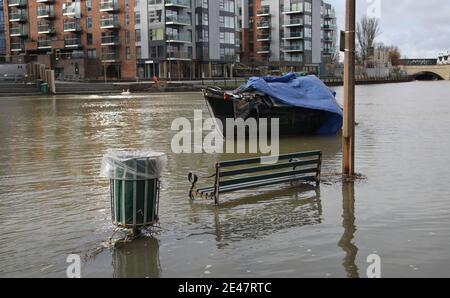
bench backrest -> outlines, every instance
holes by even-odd
[[[218,197],[218,191],[223,187],[246,183],[250,183],[265,180],[284,178],[294,176],[300,179],[311,180],[319,183],[320,180],[322,155],[321,151],[313,151],[309,152],[301,152],[283,155],[273,158],[263,157],[231,161],[219,162],[216,165],[216,174],[214,187]],[[264,163],[264,161],[272,160],[273,164]],[[259,175],[249,175],[257,173]]]

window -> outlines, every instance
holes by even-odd
[[[88,45],[92,45],[93,43],[93,34],[91,33],[87,33],[87,43]]]
[[[88,12],[92,11],[92,1],[90,0],[86,0],[86,11]]]
[[[96,49],[88,49],[88,59],[96,59]]]
[[[131,59],[131,51],[130,47],[126,47],[126,59],[129,60]]]
[[[92,28],[92,17],[87,17],[86,20],[86,27],[88,28]]]

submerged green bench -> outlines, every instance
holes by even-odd
[[[189,194],[190,198],[201,197],[207,199],[214,199],[215,204],[219,204],[219,198],[220,194],[227,193],[235,191],[296,181],[315,182],[318,187],[321,176],[321,169],[322,155],[321,151],[312,151],[310,152],[301,152],[283,155],[276,157],[263,157],[231,161],[219,162],[215,164],[215,174],[208,177],[202,177],[194,173],[189,173],[188,178],[192,185]],[[201,188],[197,188],[197,183],[200,178],[214,178],[214,185],[209,187]],[[263,162],[269,160],[273,161],[276,160],[276,163],[267,164]]]

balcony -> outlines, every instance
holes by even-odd
[[[191,19],[189,16],[173,15],[167,15],[165,19],[166,26],[167,25],[173,25],[190,26],[191,24]]]
[[[191,1],[189,0],[166,0],[165,3],[165,7],[183,8],[191,8]]]
[[[260,54],[270,54],[270,46],[266,45],[268,46],[261,46],[257,48],[257,53]]]
[[[66,52],[61,52],[58,57],[62,59],[81,59],[85,57],[84,52],[79,50],[72,50],[74,51]]]
[[[283,14],[288,14],[286,15],[295,14],[300,14],[304,12],[304,7],[302,3],[297,3],[299,4],[293,4],[288,8],[284,11],[283,10]]]
[[[303,26],[304,23],[302,18],[290,18],[284,25],[283,23],[283,27],[292,27]]]
[[[260,42],[270,41],[271,40],[271,36],[268,32],[267,34],[258,34],[257,37],[257,41]]]
[[[27,0],[9,0],[8,3],[8,7],[23,7],[27,6]]]
[[[331,55],[336,53],[336,48],[325,48],[322,50],[323,54],[327,55]]]
[[[114,35],[110,35],[106,36],[102,36],[101,41],[101,45],[104,46],[108,46],[119,45],[119,40],[118,36]]]
[[[336,16],[335,12],[327,12],[322,16],[326,19],[335,19],[336,17]]]
[[[287,33],[283,36],[283,40],[294,40],[303,39],[304,36],[303,33],[304,32],[298,31],[294,32],[291,32]]]
[[[105,51],[107,52],[102,52],[101,59],[103,63],[111,63],[120,62],[120,56],[118,51]]]
[[[38,39],[37,45],[39,49],[48,49],[52,48],[52,40],[50,39],[40,39],[39,41]]]
[[[192,55],[190,54],[186,51],[168,51],[167,54],[167,59],[170,60],[192,60]]]
[[[333,42],[335,41],[335,37],[333,36],[324,36],[323,40],[325,41],[323,42]]]
[[[24,49],[24,43],[20,42],[15,42],[10,44],[11,51],[16,52],[23,51]]]
[[[78,21],[65,21],[64,24],[64,32],[74,32],[81,31],[81,26],[80,26]]]
[[[261,21],[257,23],[257,29],[270,29],[271,23],[268,21]]]
[[[13,37],[26,37],[28,34],[25,26],[20,26],[16,27],[11,27],[10,30],[10,36]]]
[[[337,25],[335,24],[322,24],[322,27],[324,30],[333,31],[337,29]]]
[[[75,48],[80,47],[82,46],[81,39],[78,37],[65,37],[64,42],[65,48]]]
[[[47,5],[45,6],[41,6],[37,8],[37,18],[52,18],[54,17],[54,13],[53,6],[51,5]]]
[[[192,38],[190,34],[184,33],[181,33],[177,34],[167,34],[166,37],[166,42],[169,43],[188,43],[192,42]]]
[[[36,0],[36,3],[52,3],[56,0]]]
[[[100,4],[100,11],[103,12],[109,12],[114,13],[119,11],[119,8],[118,1],[114,0],[108,0],[106,1],[101,1]]]
[[[258,10],[256,15],[258,16],[256,17],[266,17],[271,15],[270,12],[270,8],[268,7],[264,7]]]
[[[287,56],[285,60],[286,61],[293,62],[297,62],[302,63],[303,61],[303,55],[295,54],[289,54],[288,58]]]
[[[302,44],[297,44],[295,45],[289,45],[284,47],[283,51],[287,53],[302,52],[304,51],[304,48]]]
[[[10,13],[9,17],[9,21],[12,22],[23,22],[27,21],[28,17],[26,10],[19,10],[19,11],[11,13]]]
[[[76,9],[75,5],[71,5],[63,4],[63,8],[62,11],[64,16],[72,16],[76,14],[78,10]]]
[[[114,17],[112,18],[102,18],[100,21],[100,28],[103,29],[119,29],[120,27],[118,20],[118,18]]]
[[[49,22],[50,23],[38,23],[38,34],[51,34],[55,33],[55,28],[53,24]]]

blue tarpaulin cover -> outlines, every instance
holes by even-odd
[[[343,112],[341,108],[338,104],[335,98],[335,93],[323,83],[320,79],[313,75],[303,76],[298,76],[294,72],[280,77],[251,77],[241,91],[251,90],[255,90],[269,96],[274,100],[290,106],[325,111],[329,113],[327,119],[322,127],[317,132],[317,134],[325,135],[330,134],[336,134],[342,128],[343,118]]]

